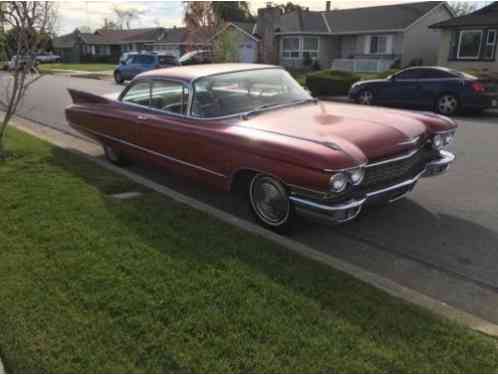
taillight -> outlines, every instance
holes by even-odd
[[[486,90],[485,86],[481,83],[477,82],[475,82],[471,84],[471,89],[476,93],[484,93]]]

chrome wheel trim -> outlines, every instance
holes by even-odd
[[[439,112],[446,115],[451,114],[452,114],[457,110],[458,106],[458,101],[455,96],[451,95],[443,95],[438,101],[437,107]]]
[[[291,208],[287,193],[282,185],[272,177],[261,175],[257,175],[251,181],[249,194],[252,207],[258,217],[266,224],[275,227],[284,224],[289,218]]]
[[[361,92],[360,93],[358,99],[359,103],[365,105],[371,105],[373,101],[373,93],[369,90],[365,90]]]

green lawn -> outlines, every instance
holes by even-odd
[[[110,173],[83,159],[10,129],[7,144],[14,156],[0,166],[0,353],[9,371],[18,372],[403,372],[498,372],[497,341],[435,317],[428,312],[393,298],[342,273],[291,254],[275,245],[135,185],[122,177]],[[118,202],[108,194],[139,190],[145,192],[141,198]]]
[[[51,73],[55,70],[72,70],[77,71],[98,72],[105,71],[114,70],[116,66],[115,64],[73,64],[56,63],[52,64],[40,64],[39,69],[43,72]]]

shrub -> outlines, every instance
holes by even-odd
[[[324,70],[306,75],[306,85],[311,92],[313,96],[330,96],[347,95],[352,84],[360,80],[360,77],[352,73],[332,70]]]

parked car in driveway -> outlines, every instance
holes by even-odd
[[[414,67],[403,70],[385,79],[356,82],[352,87],[349,94],[351,99],[360,104],[369,104],[422,109],[428,109],[448,116],[456,114],[463,110],[471,110],[478,111],[490,108],[498,108],[498,92],[493,84],[484,81],[480,81],[477,77],[458,71],[440,67]]]
[[[296,213],[309,214],[340,224],[354,219],[363,207],[374,202],[391,202],[401,198],[415,187],[420,178],[443,174],[455,157],[444,148],[453,141],[457,124],[444,116],[335,103],[319,102],[313,98],[282,68],[268,65],[240,64],[212,64],[150,71],[137,76],[118,97],[104,97],[69,89],[74,104],[65,109],[69,126],[101,142],[108,160],[120,166],[134,159],[145,160],[225,191],[243,191],[256,218],[266,227],[280,231],[288,229]]]
[[[17,70],[15,69],[21,70],[28,66],[32,68],[34,68],[40,63],[36,60],[37,59],[30,56],[26,56],[14,55],[8,63],[7,70],[12,71]]]
[[[121,63],[114,71],[114,76],[116,83],[120,84],[127,80],[132,80],[136,75],[150,70],[176,66],[178,65],[178,61],[176,57],[171,55],[155,53],[138,53],[130,56],[126,61]]]
[[[57,63],[61,62],[61,57],[58,55],[54,54],[51,52],[42,52],[44,53],[37,54],[35,57],[36,60],[40,63]]]

